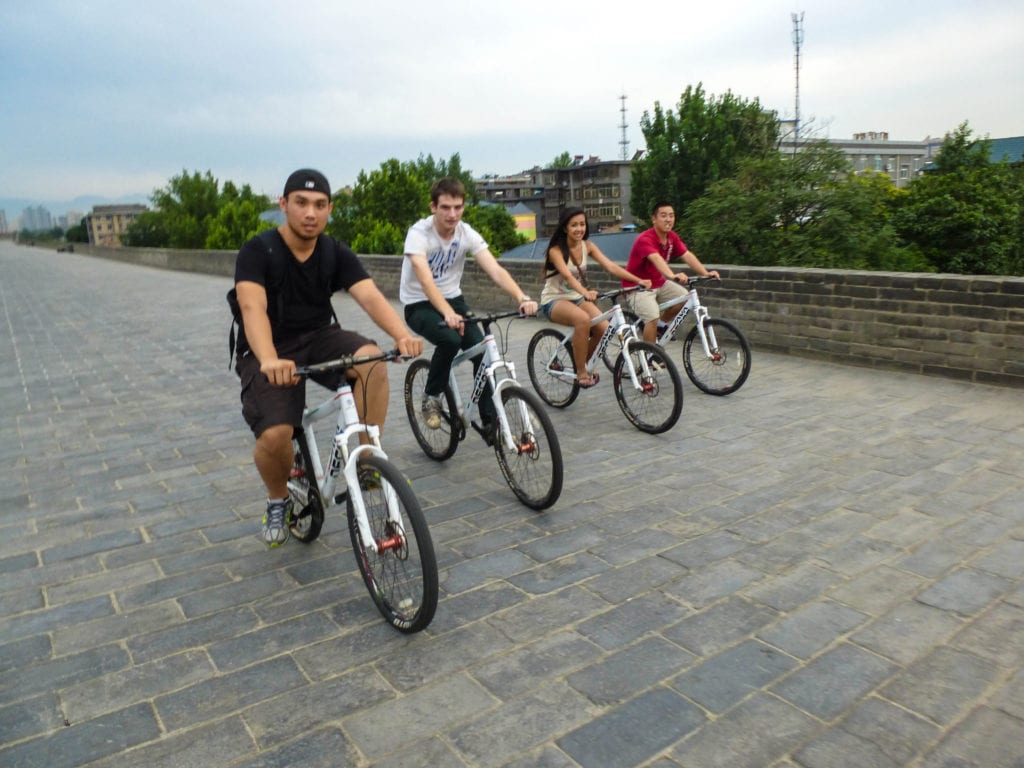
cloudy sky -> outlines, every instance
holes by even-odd
[[[409,161],[422,154],[446,159],[456,151],[473,174],[512,173],[549,161],[563,151],[615,160],[620,154],[620,94],[625,94],[629,150],[643,148],[639,117],[655,104],[674,107],[686,86],[701,82],[710,95],[728,91],[792,118],[795,86],[792,12],[804,11],[799,112],[824,136],[843,138],[860,131],[887,131],[894,140],[941,136],[966,119],[977,135],[997,137],[1024,135],[1024,4],[1019,0],[842,0],[717,0],[712,3],[664,0],[645,3],[551,0],[413,2],[409,0],[306,0],[300,3],[259,0],[91,0],[39,0],[3,4],[0,20],[0,197],[63,201],[85,193],[111,197],[150,193],[184,170],[204,172],[276,196],[289,171],[307,165],[321,168],[336,187],[392,157]]]

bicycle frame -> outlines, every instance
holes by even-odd
[[[675,336],[678,329],[686,318],[692,313],[705,356],[710,358],[714,356],[718,347],[713,327],[703,322],[710,317],[707,308],[701,303],[696,288],[696,284],[714,278],[699,276],[689,279],[687,285],[692,286],[684,295],[659,304],[659,314],[680,304],[685,304],[681,309],[658,336],[656,340],[659,345],[663,346]]]
[[[364,455],[373,455],[388,459],[380,444],[380,428],[376,425],[364,425],[359,419],[354,395],[350,384],[346,382],[337,389],[333,396],[317,406],[304,408],[301,423],[309,451],[313,474],[315,484],[326,509],[338,501],[334,491],[339,474],[343,477],[353,504],[356,520],[364,542],[376,552],[380,550],[370,527],[358,480],[358,461]],[[323,466],[312,425],[334,414],[338,413],[332,448],[327,467]],[[400,531],[403,525],[389,486],[384,488],[388,504],[389,516]],[[370,443],[359,443],[359,436],[364,434],[369,437]],[[350,447],[354,440],[355,448]]]
[[[458,413],[465,428],[469,428],[474,408],[479,412],[479,403],[486,385],[491,384],[491,397],[494,404],[504,445],[511,450],[516,445],[503,409],[501,399],[501,390],[511,386],[518,386],[513,362],[504,358],[500,351],[494,334],[490,329],[492,319],[480,319],[484,334],[482,341],[457,353],[451,365],[449,377],[449,384]],[[462,364],[481,354],[483,358],[475,375],[468,406],[464,403],[456,378],[456,369]],[[500,370],[506,370],[507,377],[498,378],[496,374]],[[530,423],[524,406],[523,411],[523,422]]]
[[[611,308],[591,319],[592,327],[608,319],[609,326],[599,341],[592,355],[588,358],[586,366],[588,372],[592,372],[613,336],[618,334],[623,350],[624,366],[628,373],[633,387],[638,390],[643,389],[641,382],[628,350],[630,343],[641,340],[635,328],[626,321],[621,306],[614,301]],[[620,295],[624,291],[617,290],[598,295],[598,299]],[[563,378],[575,378],[575,374],[565,371],[550,373]],[[571,328],[564,338],[566,344],[570,344],[576,330]],[[645,376],[649,373],[646,360],[640,361],[644,369],[641,374]]]

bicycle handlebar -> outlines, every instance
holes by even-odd
[[[694,286],[711,281],[720,282],[722,278],[716,278],[709,275],[707,276],[699,276],[689,277],[687,283],[679,283],[680,285],[687,286]]]
[[[332,360],[310,365],[296,367],[294,376],[306,376],[314,374],[347,369],[360,364],[378,361],[410,360],[415,356],[405,355],[395,349],[376,355],[366,355],[360,356],[348,355]]]
[[[514,310],[496,313],[490,313],[479,315],[471,312],[462,316],[464,323],[479,323],[485,325],[494,321],[511,317],[522,319],[530,316],[522,314],[517,309]],[[438,327],[447,327],[447,323],[443,320],[438,322]]]
[[[647,291],[648,289],[639,285],[634,285],[627,287],[622,287],[615,289],[611,289],[597,294],[597,299],[603,299],[614,298],[620,295],[637,291]]]

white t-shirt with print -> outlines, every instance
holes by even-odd
[[[404,246],[406,257],[403,261],[400,281],[399,294],[400,301],[405,305],[428,300],[408,256],[418,254],[425,254],[435,284],[446,299],[458,296],[461,292],[461,281],[467,254],[474,256],[488,247],[481,235],[465,222],[459,222],[451,239],[443,240],[434,226],[434,217],[430,216],[417,222],[408,230]]]

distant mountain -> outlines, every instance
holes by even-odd
[[[75,211],[85,214],[89,213],[95,205],[128,204],[150,204],[150,194],[144,193],[135,193],[114,198],[92,195],[82,195],[69,200],[59,201],[16,198],[0,198],[0,210],[4,211],[8,222],[12,223],[21,216],[23,211],[29,207],[41,206],[49,211],[53,217],[64,215],[69,211]]]

